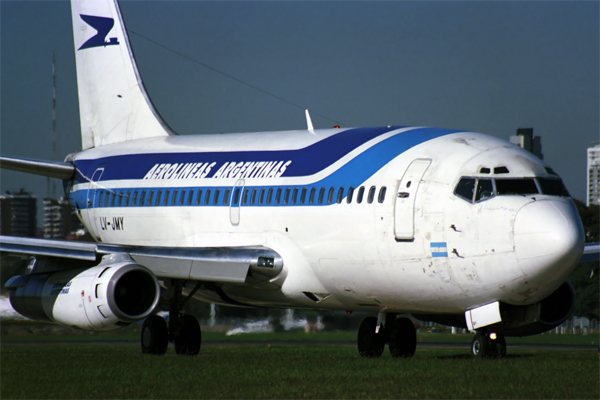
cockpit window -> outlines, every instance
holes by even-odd
[[[571,197],[568,191],[565,187],[562,181],[558,179],[538,178],[537,180],[541,190],[543,194],[559,196],[564,197]]]
[[[479,179],[477,185],[476,196],[475,201],[478,202],[481,200],[495,196],[494,195],[494,190],[493,185],[491,179]]]
[[[459,197],[463,198],[469,202],[472,202],[475,187],[476,179],[472,178],[462,178],[457,185],[455,190],[455,194]]]
[[[495,179],[496,187],[496,195],[520,195],[535,194],[539,193],[538,189],[535,183],[534,179],[530,178],[529,179],[525,178],[525,179]]]

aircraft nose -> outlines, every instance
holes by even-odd
[[[542,284],[546,283],[560,285],[567,277],[579,260],[582,254],[584,245],[584,231],[574,203],[569,199],[543,200],[531,202],[520,209],[515,218],[514,231],[515,254],[521,269],[527,276],[531,284],[532,279]]]

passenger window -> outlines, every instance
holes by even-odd
[[[201,203],[202,195],[203,190],[201,189],[199,189],[196,197],[196,204],[198,207]]]
[[[164,197],[163,204],[165,206],[169,205],[168,204],[170,194],[170,190],[166,190]]]
[[[295,205],[297,201],[298,189],[299,188],[294,188],[292,194],[292,204],[294,204]]]
[[[218,189],[215,189],[213,201],[213,205],[217,205],[219,200],[220,194],[220,189],[216,188]]]
[[[278,188],[276,192],[276,197],[275,202],[278,206],[280,203],[281,199],[282,189],[280,188]]]
[[[325,192],[325,187],[321,187],[320,191],[319,192],[318,202],[319,204],[323,204]]]
[[[381,187],[379,192],[378,199],[378,203],[383,203],[385,199],[386,191],[386,187],[384,186],[382,187]]]
[[[358,191],[357,196],[357,202],[358,204],[362,203],[363,198],[364,194],[364,186],[361,186]]]
[[[309,204],[314,204],[315,195],[316,191],[316,188],[312,187],[311,190],[309,198]]]
[[[491,179],[478,179],[477,185],[476,196],[475,201],[478,202],[487,198],[493,197],[494,194],[493,189],[493,185]]]
[[[302,188],[300,199],[300,203],[303,204],[305,204],[306,198],[307,189],[306,188]]]
[[[188,206],[192,205],[194,193],[194,189],[191,189],[189,192],[187,204]]]
[[[163,191],[158,189],[155,201],[155,206],[159,206],[160,205],[161,197],[163,193]]]
[[[172,195],[171,204],[172,205],[176,205],[177,198],[178,192],[178,190],[174,190]]]
[[[332,187],[329,189],[328,196],[327,200],[328,204],[332,204],[333,202],[333,197],[335,192],[335,188],[333,187]]]
[[[121,207],[123,202],[123,191],[122,189],[119,193],[118,200],[118,207]]]
[[[284,204],[288,204],[289,200],[290,192],[290,188],[286,188],[284,194],[284,198],[283,202]]]
[[[131,194],[131,190],[128,190],[126,195],[125,202],[125,206],[130,206],[131,204],[130,205]]]
[[[183,191],[182,189],[179,200],[179,205],[184,205],[185,198],[186,192],[185,188]]]
[[[111,191],[111,207],[114,207],[115,205],[116,197],[116,193],[115,191]]]
[[[142,190],[140,198],[140,202],[139,204],[140,206],[144,206],[145,204],[146,190]]]
[[[533,179],[495,179],[496,189],[497,195],[520,195],[535,194],[539,193],[536,185]]]
[[[101,206],[103,205],[104,195],[105,197],[105,192],[102,190],[101,189],[99,196],[99,198],[98,205]]]
[[[209,205],[210,200],[211,196],[211,189],[207,189],[205,194],[204,205]]]
[[[348,190],[347,197],[347,202],[349,205],[352,201],[354,189],[354,187],[350,187]]]
[[[242,204],[245,205],[249,204],[248,203],[249,191],[249,189],[244,189],[243,196]]]
[[[340,187],[340,189],[338,191],[337,199],[337,203],[340,204],[342,203],[344,191],[344,187]]]
[[[234,191],[232,205],[235,206],[239,205],[240,195],[240,188],[235,188]]]
[[[476,180],[473,178],[461,178],[456,187],[454,194],[458,196],[471,203],[472,203],[474,194]]]
[[[154,190],[151,190],[149,193],[149,195],[147,205],[150,206],[152,205],[152,202],[154,194]]]
[[[565,187],[561,179],[556,179],[538,178],[537,180],[543,194],[559,196],[564,197],[571,197],[568,191]]]
[[[256,189],[252,189],[252,192],[250,201],[251,205],[254,205],[256,202],[257,193],[257,189],[255,188]]]
[[[262,187],[259,193],[259,203],[261,206],[264,202],[265,189],[263,188]]]
[[[223,201],[223,205],[228,205],[229,203],[231,190],[230,188],[226,188],[224,194]]]
[[[367,200],[368,204],[372,204],[376,190],[376,188],[377,187],[373,186],[369,189],[368,197]]]
[[[271,204],[273,193],[273,188],[269,188],[267,195],[267,200],[266,204],[269,205]]]
[[[133,194],[132,205],[133,206],[137,206],[138,192],[136,189]]]

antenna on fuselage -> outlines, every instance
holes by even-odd
[[[305,110],[305,114],[306,118],[307,128],[310,133],[314,134],[314,129],[310,116],[309,112],[306,108]]]

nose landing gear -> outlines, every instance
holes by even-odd
[[[486,334],[488,333],[477,333],[473,338],[471,345],[471,353],[474,359],[491,358],[504,358],[506,355],[506,341],[504,336],[494,333]]]

